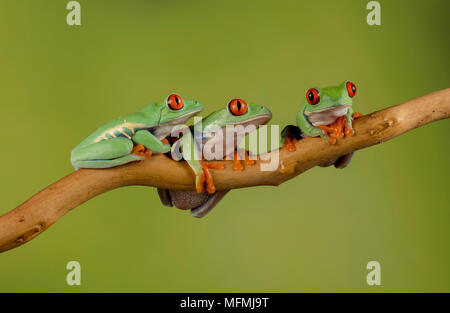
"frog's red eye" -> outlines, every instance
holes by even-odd
[[[179,95],[175,94],[171,94],[168,98],[167,100],[167,104],[170,109],[177,110],[179,110],[184,107],[182,106],[184,105],[183,100]]]
[[[244,100],[240,99],[234,99],[229,102],[228,107],[228,108],[232,115],[238,116],[242,115],[246,113],[248,108],[247,109],[247,104]]]
[[[349,80],[346,84],[346,88],[348,92],[348,94],[350,97],[354,97],[356,93],[357,89],[355,85],[351,82]]]
[[[307,101],[312,105],[313,105],[317,104],[320,100],[319,92],[317,89],[313,88],[312,88],[307,91],[306,96]]]

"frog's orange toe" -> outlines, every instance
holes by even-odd
[[[329,137],[329,143],[334,145],[334,143],[335,145],[337,141],[336,137],[330,136]]]
[[[152,153],[152,150],[148,149],[146,149],[144,153],[144,156],[147,158],[151,157]]]
[[[249,159],[244,161],[246,165],[253,166],[255,164],[255,160],[251,160]]]
[[[214,184],[211,172],[210,172],[206,162],[202,162],[202,166],[205,182],[206,180],[206,189],[209,194],[211,194],[215,193],[216,190]]]
[[[149,158],[152,154],[152,150],[148,149],[143,145],[142,144],[139,144],[135,145],[130,153],[138,156]]]
[[[203,161],[203,163],[207,168],[211,169],[222,170],[224,167],[223,163],[219,162],[209,162]]]
[[[238,152],[236,151],[234,151],[233,165],[233,169],[238,171],[242,171],[243,170],[243,166],[241,162],[238,158]]]
[[[203,189],[204,182],[205,180],[205,176],[203,172],[202,175],[196,176],[196,192],[199,193],[197,194],[202,193]]]
[[[131,154],[139,155],[145,151],[145,147],[141,144],[138,144],[134,146],[131,152]]]
[[[240,160],[234,160],[233,169],[238,171],[242,171],[243,170],[243,166]]]
[[[354,131],[349,127],[345,127],[345,135],[349,137],[353,136],[354,135]]]
[[[299,140],[289,137],[285,137],[283,148],[284,149],[288,150],[290,152],[295,152],[296,150],[295,143]]]
[[[356,119],[361,117],[364,115],[362,113],[354,112],[352,116],[353,119]]]
[[[207,183],[207,187],[206,189],[209,194],[214,194],[216,191],[215,187],[213,182],[211,180],[211,183]]]
[[[329,136],[336,138],[343,138],[344,136],[344,132],[341,130],[340,130],[336,132],[329,133]]]
[[[256,163],[255,160],[251,160],[249,155],[246,151],[245,154],[245,161],[244,159],[245,164],[251,166],[255,164]]]

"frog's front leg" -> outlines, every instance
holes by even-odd
[[[214,193],[215,189],[214,185],[212,181],[212,176],[209,171],[207,167],[202,164],[203,161],[201,161],[199,156],[199,152],[201,148],[197,142],[195,142],[192,132],[188,131],[183,134],[181,138],[173,144],[171,150],[172,158],[177,161],[184,159],[188,164],[195,176],[195,182],[196,192],[200,194],[203,190],[203,186],[206,179],[207,183],[207,191],[210,193]]]
[[[328,135],[328,132],[323,129],[321,129],[322,126],[315,127],[313,126],[305,131],[303,132],[309,136],[314,137],[319,136],[326,141],[331,144],[335,144],[337,140],[336,139],[335,137],[331,136]]]
[[[344,131],[346,136],[353,136],[355,132],[352,125],[353,120],[359,118],[363,116],[361,113],[356,112],[355,113],[351,107],[350,107],[347,112],[346,116],[345,117],[346,124],[344,127]]]
[[[206,181],[206,191],[211,194],[215,193],[215,188],[211,172],[210,173],[210,168],[221,169],[216,167],[216,165],[207,163],[207,162],[201,160],[189,159],[185,159],[189,166],[193,172],[195,177],[195,185],[197,193],[201,193],[203,190]]]
[[[169,151],[170,151],[170,145],[164,143],[148,131],[146,130],[139,130],[134,134],[132,138],[133,142],[137,144],[138,145],[142,145],[146,148],[150,150],[152,152],[161,153],[165,153]]]
[[[354,110],[350,107],[347,112],[345,116],[345,121],[346,123],[344,127],[344,132],[346,136],[353,136],[354,132],[352,125],[353,117]]]
[[[320,128],[312,125],[307,118],[301,111],[297,115],[297,123],[300,128],[305,135],[307,136],[314,137],[319,136],[331,144],[335,144],[336,142],[336,138],[329,136],[327,132]]]

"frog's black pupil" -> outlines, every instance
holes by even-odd
[[[312,91],[310,91],[308,95],[309,100],[312,102],[314,99],[314,95]]]
[[[356,91],[356,89],[355,85],[352,84],[351,87],[353,93],[357,92]]]
[[[178,105],[179,104],[179,100],[178,97],[175,97],[175,101]]]
[[[241,109],[241,103],[238,99],[237,103],[237,107],[240,112]]]

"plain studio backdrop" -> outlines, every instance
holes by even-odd
[[[0,0],[0,65],[1,147],[0,214],[6,213],[46,186],[73,171],[69,159],[70,151],[83,139],[105,122],[141,108],[150,102],[161,101],[172,91],[201,101],[205,107],[203,116],[226,105],[231,98],[237,97],[269,107],[273,113],[272,124],[292,124],[308,88],[332,86],[351,79],[358,87],[353,108],[365,114],[450,86],[449,1],[381,1],[381,26],[367,25],[367,1],[81,1],[81,26],[67,26],[67,1],[10,1]],[[450,122],[444,120],[415,130],[386,143],[357,152],[348,169],[315,168],[277,187],[257,187],[232,191],[205,219],[194,219],[186,212],[162,206],[154,188],[128,187],[103,194],[73,210],[40,236],[25,245],[0,255],[0,291],[279,291],[450,291],[449,208],[448,184],[450,148],[449,144]],[[381,264],[381,286],[368,286],[366,264],[375,260]],[[66,264],[77,260],[81,267],[81,286],[68,286]]]

